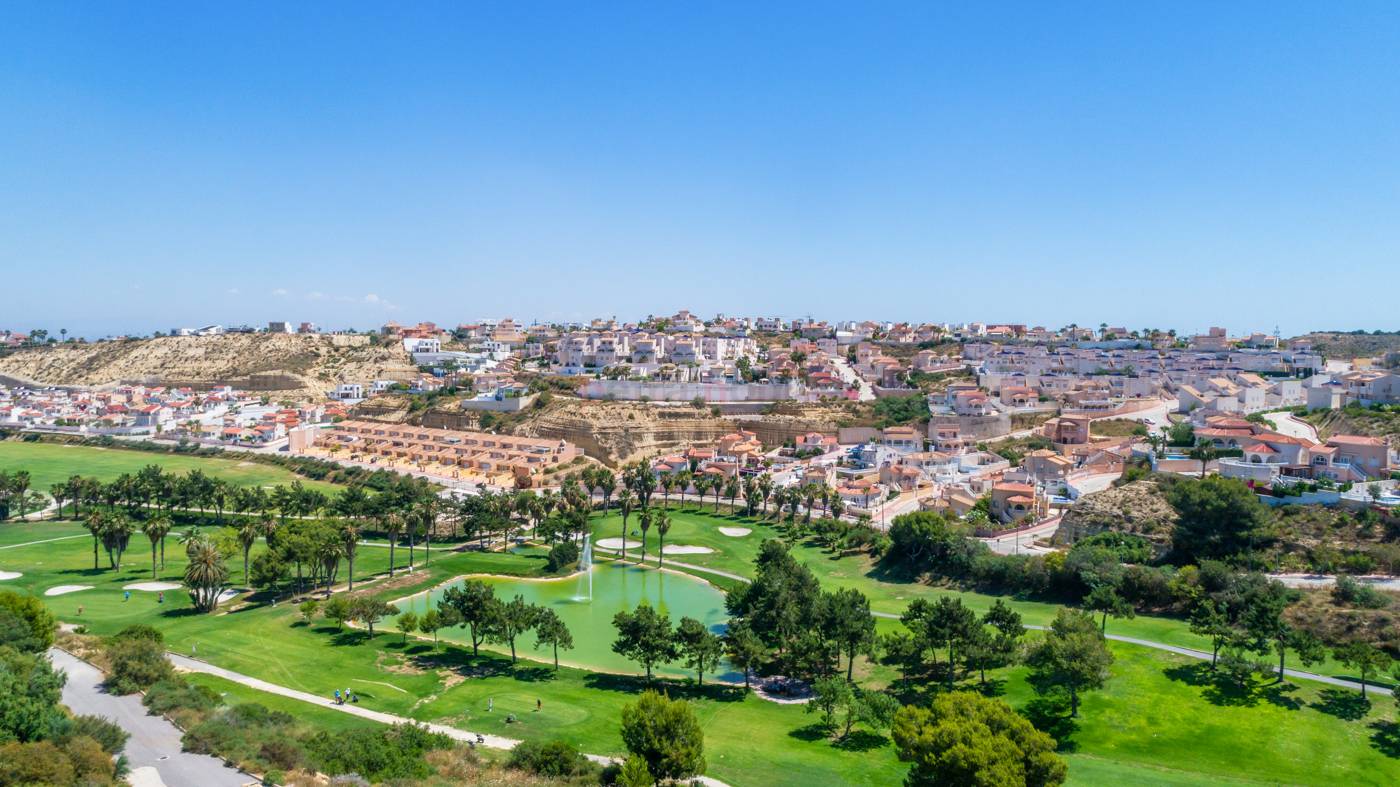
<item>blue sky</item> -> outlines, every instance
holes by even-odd
[[[672,312],[933,320],[1245,329],[1400,328],[1394,286],[1400,274],[1400,7],[1393,3],[410,3],[6,3],[0,4],[0,291],[0,327],[60,329],[92,335],[199,324],[302,320],[367,327],[387,320],[562,319]]]

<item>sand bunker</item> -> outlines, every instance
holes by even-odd
[[[242,591],[233,589],[226,589],[219,594],[216,603],[221,604],[236,597],[242,593]]]
[[[606,549],[615,550],[623,549],[625,544],[625,549],[635,549],[640,547],[640,542],[629,539],[625,540],[621,538],[614,537],[601,539],[595,542],[596,546]]]
[[[61,585],[47,589],[44,593],[45,596],[56,596],[91,589],[93,586],[79,585]]]
[[[150,581],[130,584],[124,586],[124,590],[130,590],[156,592],[168,591],[180,589],[182,586],[177,583],[167,582]]]
[[[703,546],[676,544],[666,544],[662,550],[665,555],[702,554],[713,553],[713,549]],[[613,537],[598,540],[594,544],[601,548],[611,550],[619,550],[623,548],[624,539]],[[639,550],[642,542],[628,539],[625,542],[627,550]]]
[[[719,527],[718,531],[723,535],[731,537],[741,537],[749,535],[752,531],[748,528],[736,527]]]
[[[22,576],[22,573],[9,571],[0,571],[0,581],[16,579]]]
[[[693,545],[678,545],[666,544],[662,550],[665,555],[704,554],[712,553],[714,550],[708,547]]]

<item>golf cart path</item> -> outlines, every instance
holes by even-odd
[[[1211,660],[1213,655],[1204,651],[1126,636],[1105,634],[1105,638],[1109,640],[1156,649],[1201,660]],[[1284,673],[1288,676],[1361,691],[1362,686],[1359,682],[1303,671],[1286,668]],[[747,583],[752,582],[749,578],[734,574],[683,562],[668,561],[669,566],[712,574]],[[1366,691],[1391,696],[1392,690],[1381,686],[1377,686],[1367,682]],[[901,616],[897,614],[872,610],[873,617],[900,621]],[[1026,625],[1027,629],[1046,631],[1046,626]]]
[[[178,669],[213,675],[254,689],[305,702],[386,724],[413,724],[424,725],[424,723],[410,718],[368,709],[356,704],[337,704],[327,698],[265,681],[168,651],[167,657]],[[493,735],[475,733],[454,727],[429,723],[425,725],[431,732],[444,734],[458,741],[473,743],[480,737],[483,745],[493,748],[509,750],[518,744],[519,740]],[[713,778],[701,776],[695,779],[708,787],[728,787],[725,783]],[[614,759],[606,756],[589,754],[587,758],[601,764],[612,763]]]
[[[67,679],[62,690],[62,702],[75,713],[97,715],[113,721],[131,735],[123,750],[132,768],[132,782],[151,787],[239,787],[258,783],[252,777],[226,765],[220,758],[182,751],[182,732],[162,716],[148,715],[139,694],[119,696],[108,693],[100,686],[105,676],[95,667],[60,649],[52,648],[47,652],[56,669],[66,674]]]

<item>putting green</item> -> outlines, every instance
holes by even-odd
[[[552,608],[567,625],[574,639],[575,649],[559,651],[561,663],[602,671],[632,674],[644,671],[639,666],[610,650],[617,631],[611,623],[616,612],[634,610],[643,600],[677,624],[684,615],[699,620],[718,634],[727,620],[723,593],[706,582],[684,574],[612,562],[592,566],[592,600],[589,596],[589,575],[581,574],[555,579],[515,579],[503,577],[477,577],[493,587],[498,598],[506,602],[519,594],[526,602]],[[397,604],[404,611],[412,611],[420,615],[436,605],[446,587],[462,585],[462,579],[443,587],[413,596]],[[516,641],[519,655],[552,662],[552,650],[548,647],[535,648],[534,634],[528,633]],[[469,635],[466,629],[455,628],[439,632],[439,638],[470,645]],[[657,674],[677,676],[690,675],[679,662],[655,668]],[[719,676],[728,670],[722,666]]]

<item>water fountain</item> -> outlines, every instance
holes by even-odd
[[[575,595],[574,600],[591,602],[593,597],[593,584],[592,567],[593,559],[590,535],[585,535],[584,542],[579,561],[579,568],[582,573],[579,580],[579,592]],[[583,593],[585,581],[587,585],[587,595]]]

